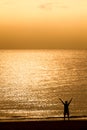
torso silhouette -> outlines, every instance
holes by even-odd
[[[65,101],[64,106],[64,114],[69,114],[69,108],[68,107],[69,105],[67,101]]]

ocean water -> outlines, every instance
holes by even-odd
[[[73,99],[69,107],[70,111],[70,117],[75,118],[87,118],[87,50],[0,50],[0,120],[19,120],[24,119],[22,120],[31,119],[48,119],[53,118],[58,119],[62,119],[63,115],[63,106],[59,99],[60,97],[64,102],[65,100],[69,101],[72,97]]]

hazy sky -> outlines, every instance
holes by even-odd
[[[41,49],[45,48],[48,49],[59,48],[63,48],[69,49],[67,48],[78,49],[87,49],[87,0],[0,0],[0,48],[3,49],[13,49],[37,49],[41,48]]]

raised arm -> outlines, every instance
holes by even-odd
[[[72,100],[72,98],[71,98],[68,104],[70,104]]]
[[[64,103],[60,97],[59,100],[63,103],[64,105]]]

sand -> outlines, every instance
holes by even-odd
[[[12,121],[8,122],[4,121],[5,122],[0,122],[0,130],[87,130],[87,120],[74,120],[70,121],[72,120],[68,121],[69,120],[65,121],[60,121],[56,120],[58,121]]]

